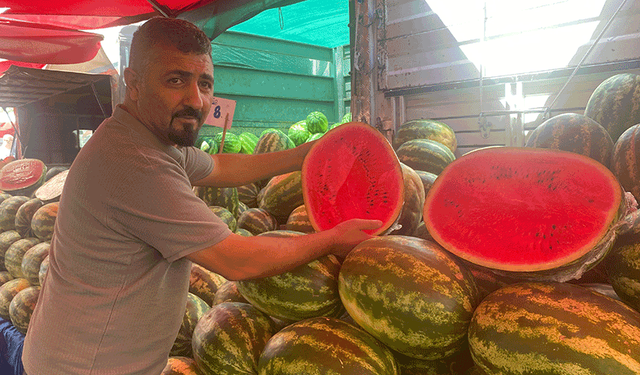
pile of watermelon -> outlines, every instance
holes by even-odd
[[[0,169],[0,244],[0,317],[11,322],[19,332],[26,334],[31,315],[37,302],[41,284],[48,265],[48,256],[51,238],[58,210],[59,200],[67,173],[67,167],[56,166],[48,168],[42,161],[35,159],[18,159],[10,162]]]
[[[375,237],[358,245],[344,260],[329,256],[278,276],[241,282],[227,281],[212,273],[206,298],[214,301],[193,328],[191,354],[175,354],[167,365],[166,374],[179,363],[185,374],[300,374],[323,373],[350,374],[640,374],[640,235],[636,233],[640,219],[633,187],[640,184],[635,167],[635,118],[617,136],[594,115],[563,114],[547,121],[529,135],[526,147],[491,147],[459,155],[454,130],[440,121],[418,119],[402,124],[387,144],[354,123],[328,130],[310,152],[302,171],[275,177],[268,182],[237,187],[238,211],[229,225],[242,235],[297,236],[328,228],[353,214],[378,216],[384,223]],[[387,209],[359,211],[347,205]],[[598,88],[592,97],[622,94],[604,93]],[[385,165],[385,176],[374,165]],[[300,122],[291,127],[308,130]],[[189,292],[204,295],[194,288]]]

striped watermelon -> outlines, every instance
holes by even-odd
[[[9,313],[10,319],[14,327],[22,333],[26,335],[31,316],[37,303],[40,291],[40,286],[30,286],[18,292],[11,301],[9,308]]]
[[[22,290],[27,288],[31,286],[26,278],[15,278],[6,282],[0,286],[0,317],[6,320],[10,321],[10,315],[9,311],[11,302],[15,296]]]
[[[424,171],[416,170],[416,172],[419,176],[423,184],[424,189],[425,193],[425,197],[426,197],[431,187],[435,181],[437,177],[437,175],[433,173]]]
[[[340,316],[343,312],[343,308],[338,291],[338,275],[340,268],[340,263],[334,255],[326,255],[306,264],[297,267],[289,271],[274,276],[237,281],[238,289],[245,299],[257,308],[269,315],[285,321],[297,321],[311,317],[324,316]],[[273,231],[260,234],[260,236],[272,236],[285,237],[303,235],[299,232]]]
[[[285,226],[287,230],[296,231],[306,233],[314,233],[315,231],[312,225],[307,212],[305,205],[303,204],[294,209],[291,213],[287,219]]]
[[[336,318],[318,317],[304,320],[287,326],[271,337],[260,356],[257,375],[345,374],[343,375],[400,375],[398,367],[391,351],[366,332],[350,324]]]
[[[631,192],[637,201],[640,201],[640,167],[637,162],[640,161],[640,123],[630,127],[620,135],[614,145],[612,156],[611,169],[625,190]]]
[[[487,374],[579,374],[602,375],[640,375],[640,314],[622,303],[580,286],[568,283],[521,283],[504,287],[486,297],[475,310],[469,329],[469,343],[475,363]]]
[[[415,170],[408,166],[401,163],[404,185],[404,194],[403,199],[404,201],[401,213],[397,223],[400,227],[391,231],[390,234],[403,235],[412,235],[418,227],[422,221],[424,203],[425,199],[424,188],[420,177]]]
[[[262,208],[250,208],[241,215],[238,219],[238,228],[242,228],[250,231],[253,235],[257,235],[261,233],[276,230],[278,227],[277,219],[266,210]]]
[[[287,218],[295,208],[304,203],[302,191],[302,175],[300,171],[292,172],[276,176],[270,179],[266,186],[262,190],[258,203],[258,207],[263,209],[271,214],[280,222],[286,222]]]
[[[235,217],[227,208],[219,206],[210,206],[209,209],[225,223],[231,231],[235,231],[237,228],[237,221]]]
[[[39,275],[42,262],[49,255],[50,243],[48,242],[41,242],[36,244],[27,250],[22,259],[21,265],[23,277],[27,279],[32,286],[40,286]]]
[[[199,297],[192,293],[188,293],[186,306],[183,320],[176,338],[170,352],[170,356],[181,356],[192,357],[193,353],[192,348],[192,338],[193,332],[198,322],[210,308],[210,305]]]
[[[329,229],[344,221],[355,218],[379,220],[383,223],[381,227],[367,232],[376,235],[386,232],[398,219],[402,208],[404,189],[401,166],[389,142],[378,130],[364,123],[351,122],[332,129],[316,143],[312,147],[305,158],[302,168],[302,187],[304,202],[310,220],[314,228],[318,231]]]
[[[237,187],[238,197],[239,201],[244,203],[250,208],[258,207],[258,203],[257,198],[260,189],[256,183],[251,183]]]
[[[253,154],[256,146],[259,139],[255,134],[248,132],[243,132],[238,136],[241,146],[240,153],[249,154]]]
[[[457,159],[451,150],[441,143],[427,139],[415,139],[403,143],[396,151],[399,161],[416,170],[430,172],[437,175],[441,173],[447,165]]]
[[[31,228],[31,221],[33,216],[38,209],[44,205],[43,201],[38,198],[32,198],[21,205],[16,212],[15,217],[14,227],[17,232],[24,238],[29,237],[33,237],[34,235]]]
[[[194,193],[200,198],[209,206],[218,206],[226,208],[235,217],[237,214],[239,202],[237,187],[220,187],[197,186],[193,188]]]
[[[568,151],[591,157],[606,166],[610,167],[614,143],[609,134],[602,126],[590,118],[580,114],[570,113],[564,113],[553,117],[545,121],[534,129],[529,135],[524,147],[548,148]]]
[[[3,200],[0,204],[0,230],[2,232],[15,229],[15,220],[17,212],[21,206],[29,200],[29,198],[25,196],[14,196]]]
[[[30,237],[29,238],[21,239],[13,243],[7,250],[5,254],[5,260],[4,258],[5,267],[15,278],[24,278],[25,276],[22,270],[22,263],[24,256],[29,249],[41,242],[38,238]]]
[[[237,281],[227,281],[221,285],[215,295],[212,306],[225,302],[238,302],[249,303],[242,295],[239,291],[237,285]]]
[[[222,145],[222,153],[239,153],[242,148],[242,144],[239,138],[236,134],[230,132],[226,132],[224,140],[224,145]],[[222,140],[223,133],[221,132],[214,135],[214,140],[218,145],[218,149],[220,153],[220,148]]]
[[[472,263],[511,276],[525,279],[564,281],[578,278],[607,254],[618,231],[614,226],[625,213],[626,203],[620,184],[610,170],[594,159],[574,153],[550,149],[491,147],[469,153],[457,160],[438,176],[427,197],[424,210],[424,218],[428,231],[438,243],[451,252]]]
[[[640,75],[628,73],[621,73],[610,77],[603,81],[592,93],[587,103],[584,111],[584,115],[594,120],[608,131],[614,143],[625,130],[634,125],[640,123]]]
[[[254,235],[249,231],[243,228],[237,228],[235,232],[233,233],[246,237],[250,237]]]
[[[174,356],[168,358],[167,364],[160,375],[201,375],[201,373],[197,367],[195,360],[189,357],[181,356]]]
[[[613,287],[617,295],[630,306],[640,312],[640,235],[636,234],[628,234],[619,237],[611,251],[604,259],[608,280]]]
[[[195,263],[192,263],[190,274],[189,288],[189,292],[204,300],[209,306],[212,306],[215,295],[219,287],[227,281],[225,278]]]
[[[305,122],[308,130],[310,134],[323,133],[327,132],[328,128],[328,120],[325,114],[319,111],[313,111],[307,115]]]
[[[22,238],[18,232],[14,230],[11,230],[0,233],[0,270],[6,270],[4,262],[6,252],[11,245]]]
[[[470,375],[467,373],[474,365],[469,348],[465,347],[462,351],[446,358],[434,360],[423,360],[410,357],[394,352],[395,357],[402,375]]]
[[[267,153],[285,150],[291,148],[289,142],[293,142],[283,132],[273,129],[275,130],[266,132],[259,138],[257,142],[254,150],[254,154],[258,154]]]
[[[0,271],[0,286],[9,281],[15,278],[7,271]]]
[[[49,256],[48,256],[44,258],[41,264],[38,276],[39,281],[39,285],[43,285],[44,278],[46,274],[49,264]]]
[[[236,216],[236,220],[246,211],[250,208],[245,204],[243,202],[239,202],[238,204],[238,208]],[[237,231],[237,228],[236,229]]]
[[[31,221],[31,228],[34,235],[42,241],[50,241],[53,234],[55,221],[57,217],[59,202],[54,202],[43,205],[34,214]]]
[[[306,120],[302,120],[295,123],[290,126],[287,133],[289,137],[294,143],[297,146],[303,143],[310,137],[311,133],[307,130],[306,125]]]
[[[425,119],[408,120],[400,126],[395,134],[393,141],[394,148],[397,150],[402,144],[408,141],[416,139],[429,139],[440,143],[449,148],[452,153],[456,151],[457,143],[455,133],[452,128],[443,122],[435,120]]]
[[[395,351],[413,358],[435,360],[460,352],[466,343],[466,333],[474,309],[478,301],[478,294],[472,274],[458,261],[436,243],[408,236],[389,235],[384,237],[376,237],[362,242],[349,253],[343,262],[339,275],[339,291],[342,302],[349,314],[358,325]]]
[[[213,307],[200,319],[194,331],[192,341],[194,357],[198,367],[207,374],[225,375],[246,374],[255,374],[260,354],[268,340],[275,332],[274,322],[267,316],[249,304],[234,302],[224,302]]]

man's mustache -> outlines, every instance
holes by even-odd
[[[202,118],[202,112],[201,112],[190,107],[188,107],[184,109],[177,112],[173,114],[173,119],[178,118],[184,117],[193,118],[197,119],[199,122]]]

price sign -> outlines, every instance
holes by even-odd
[[[236,105],[236,101],[228,99],[214,97],[212,106],[208,116],[207,117],[204,122],[205,124],[218,127],[229,129],[231,126]]]

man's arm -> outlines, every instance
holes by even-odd
[[[218,244],[190,254],[187,258],[214,272],[219,274],[229,280],[239,280],[271,276],[283,273],[325,255],[332,253],[340,257],[346,256],[351,249],[361,242],[372,237],[362,230],[379,228],[382,224],[379,220],[353,219],[342,223],[331,229],[316,233],[290,237],[279,237],[257,236],[248,237],[232,234]]]
[[[268,153],[258,154],[228,154],[224,153],[212,155],[214,167],[211,173],[206,177],[201,180],[194,182],[194,186],[211,186],[220,187],[239,186],[289,172],[300,170],[305,157],[316,140],[299,145],[293,149]]]

